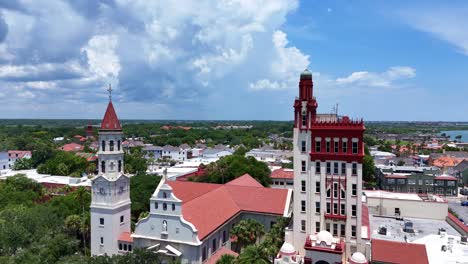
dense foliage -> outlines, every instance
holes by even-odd
[[[53,156],[49,159],[43,164],[39,165],[37,169],[38,173],[47,174],[68,176],[81,177],[82,173],[92,173],[95,169],[95,165],[90,165],[86,159],[82,157],[78,156],[71,152],[56,151]]]
[[[196,181],[215,183],[225,183],[234,179],[247,173],[254,178],[264,186],[268,187],[271,182],[270,176],[271,172],[265,163],[257,160],[253,157],[247,157],[240,155],[230,155],[222,158],[215,162],[208,164],[205,169],[205,175],[192,179]]]
[[[147,168],[147,160],[144,156],[144,152],[142,151],[142,147],[134,147],[136,148],[131,148],[129,153],[126,153],[124,157],[124,168],[126,173],[136,174],[145,173]]]
[[[137,222],[139,216],[148,211],[149,211],[149,200],[151,197],[160,181],[161,177],[156,175],[144,174],[139,174],[130,178],[131,200],[132,201],[131,208],[131,214],[134,222]]]

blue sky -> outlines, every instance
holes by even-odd
[[[367,120],[468,121],[468,29],[468,3],[464,1],[319,1],[272,0],[268,1],[216,0],[194,1],[150,1],[96,0],[80,1],[53,0],[45,2],[20,0],[0,1],[0,118],[101,118],[107,102],[107,83],[113,84],[115,106],[120,117],[128,119],[187,119],[290,120],[300,72],[308,67],[314,74],[314,93],[318,99],[320,112],[330,112],[334,104],[338,103],[340,113]]]

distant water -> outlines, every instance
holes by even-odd
[[[440,133],[444,133],[449,136],[451,140],[456,140],[455,136],[460,135],[463,137],[460,139],[456,141],[467,142],[468,144],[468,130],[452,130],[450,131],[443,131]]]

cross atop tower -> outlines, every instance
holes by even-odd
[[[112,101],[112,91],[111,84],[109,84],[109,86],[107,90],[109,93],[109,101]]]

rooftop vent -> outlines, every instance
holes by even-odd
[[[387,235],[387,227],[383,226],[380,226],[378,230],[378,234],[383,235]]]
[[[468,243],[468,239],[467,236],[461,236],[461,243],[466,244]]]
[[[414,233],[413,224],[413,223],[409,221],[404,223],[404,227],[403,231],[407,233]]]

